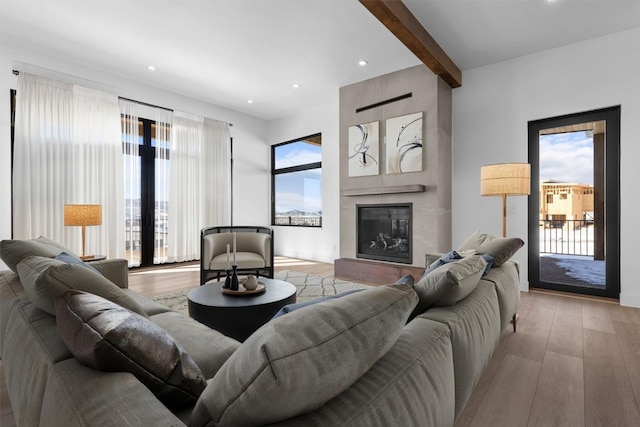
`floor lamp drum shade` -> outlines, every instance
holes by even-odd
[[[85,255],[85,244],[86,226],[96,226],[102,224],[102,209],[101,205],[77,204],[68,204],[64,206],[64,226],[82,226],[82,259],[88,259],[93,257]]]
[[[525,195],[530,195],[530,164],[526,163],[503,163],[487,165],[481,168],[481,196],[502,196],[503,202],[503,237],[506,237],[506,196]]]
[[[526,163],[502,163],[483,166],[481,169],[481,195],[484,196],[519,195],[530,195],[530,164]]]

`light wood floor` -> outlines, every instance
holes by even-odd
[[[518,332],[514,334],[510,329],[503,332],[500,342],[463,412],[456,421],[456,427],[566,426],[570,427],[593,426],[631,427],[640,425],[640,309],[621,307],[615,301],[533,291],[522,293],[519,311]],[[148,296],[196,287],[198,283],[198,264],[149,270],[141,270],[130,273],[130,287]],[[333,265],[278,257],[275,270],[292,270],[326,276],[333,276]],[[6,391],[3,374],[0,372],[0,427],[15,426]]]

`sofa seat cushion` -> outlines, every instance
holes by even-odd
[[[186,317],[171,311],[150,316],[150,320],[162,328],[188,353],[202,371],[206,379],[212,378],[226,361],[237,349],[241,345],[238,341],[204,325],[189,317]]]
[[[17,267],[20,279],[31,302],[48,313],[55,315],[55,298],[71,289],[81,290],[98,295],[139,314],[146,316],[144,311],[137,302],[120,288],[98,273],[91,269],[75,264],[70,264],[57,260],[44,257],[35,256],[27,258],[19,263]]]
[[[512,257],[524,244],[523,240],[519,238],[505,238],[479,232],[475,232],[462,243],[457,251],[475,250],[480,254],[490,254],[494,259],[493,267],[499,267]]]
[[[453,305],[464,298],[471,293],[478,283],[487,265],[485,260],[479,255],[470,255],[460,260],[442,265],[423,276],[415,285],[415,289],[420,299],[414,314],[418,314],[423,312],[433,306],[442,306]]]
[[[236,252],[236,264],[239,269],[250,269],[254,268],[257,269],[266,267],[265,259],[259,254],[250,252]],[[209,266],[209,269],[214,270],[225,270],[227,265],[226,260],[227,258],[226,253],[217,256],[212,259]],[[233,255],[231,255],[231,262],[233,262]]]
[[[146,315],[150,318],[155,315],[163,313],[169,312],[172,310],[168,307],[158,302],[154,301],[143,295],[135,291],[128,289],[123,289],[124,293],[135,301],[141,308]]]
[[[377,287],[307,307],[272,320],[254,333],[241,345],[210,382],[195,406],[190,422],[191,426],[213,426],[264,425],[284,420],[316,409],[349,387],[391,348],[401,333],[408,317],[417,302],[417,296],[408,284]]]
[[[0,243],[0,258],[12,271],[17,272],[17,264],[28,257],[33,256],[40,256],[49,258],[53,258],[64,252],[73,256],[77,256],[65,247],[43,236],[36,239],[17,240],[2,240]]]
[[[64,293],[56,299],[56,320],[58,333],[77,360],[87,366],[103,371],[130,372],[144,384],[166,405],[172,408],[181,408],[193,405],[206,385],[206,381],[200,369],[189,355],[161,328],[148,319],[96,295],[80,291],[72,290]]]

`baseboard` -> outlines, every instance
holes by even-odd
[[[624,294],[620,293],[620,304],[621,306],[625,306],[637,308],[640,308],[640,296],[636,295]]]

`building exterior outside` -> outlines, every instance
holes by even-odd
[[[584,221],[593,222],[594,200],[594,185],[561,182],[552,180],[540,182],[540,217],[541,225],[548,227],[563,227],[565,220],[576,221]]]

